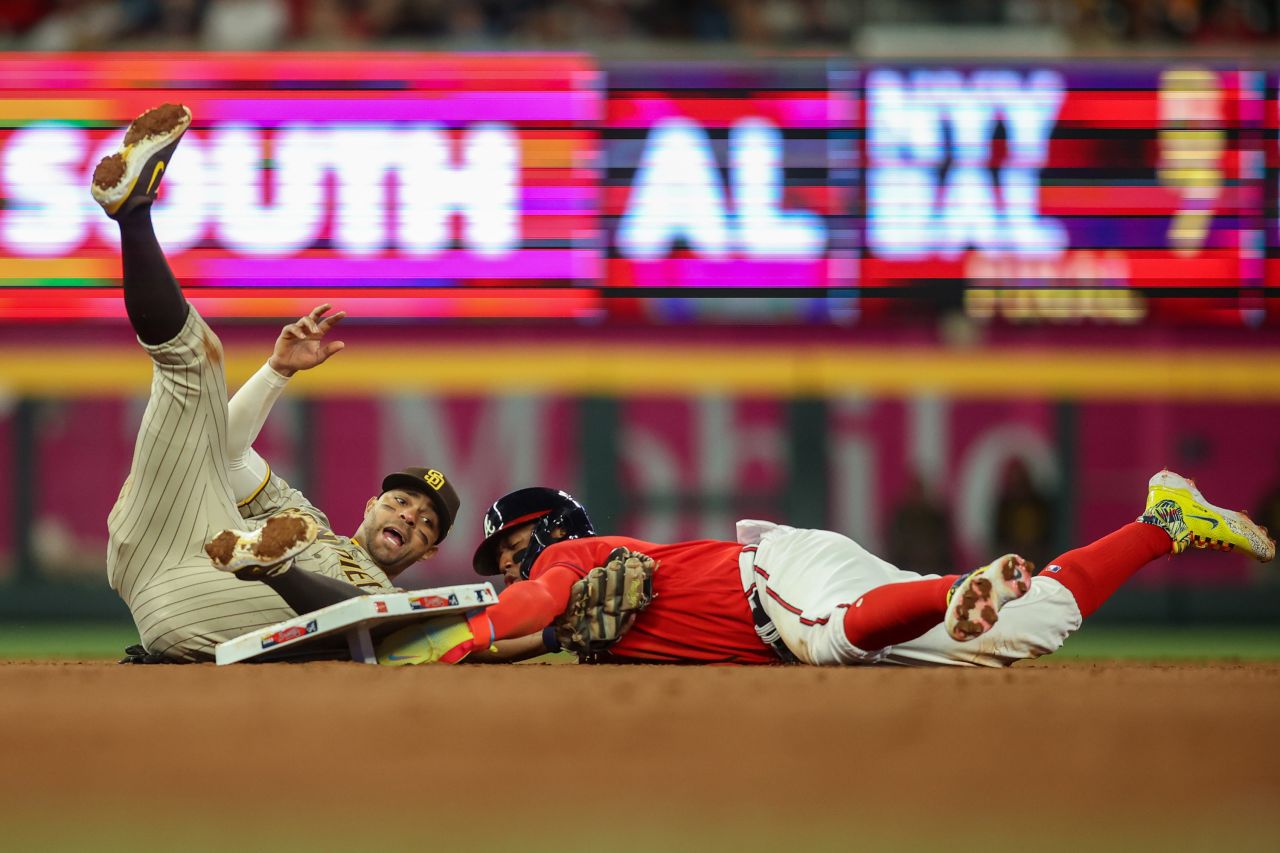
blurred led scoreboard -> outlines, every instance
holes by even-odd
[[[769,301],[775,319],[857,319],[961,307],[974,317],[1148,319],[1254,324],[1266,320],[1280,276],[1280,123],[1275,69],[1208,65],[852,65],[842,62],[613,64],[578,55],[376,54],[0,55],[0,319],[120,317],[118,237],[86,192],[92,168],[135,114],[166,99],[190,104],[197,119],[167,177],[154,221],[172,264],[202,311],[211,316],[296,316],[318,301],[338,301],[356,316],[595,316],[615,312],[675,320],[729,315]]]
[[[1262,320],[1266,229],[1265,213],[1264,72],[1256,70],[1134,66],[1096,67],[1082,65],[1034,68],[875,68],[862,76],[865,226],[860,283],[866,287],[895,284],[961,282],[967,312],[980,316],[1098,316],[1131,321],[1148,314],[1252,324]],[[1146,305],[1143,293],[1174,297]]]

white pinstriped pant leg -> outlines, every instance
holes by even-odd
[[[278,597],[263,585],[245,584],[212,568],[202,547],[214,531],[243,525],[229,483],[226,445],[228,400],[221,343],[192,306],[181,332],[172,340],[160,345],[143,345],[153,360],[151,392],[136,442],[130,473],[108,518],[108,581],[131,609],[145,645],[152,652],[202,660],[214,643],[239,633],[245,618],[228,618],[247,597],[249,612],[280,611]],[[246,620],[259,625],[264,617]]]

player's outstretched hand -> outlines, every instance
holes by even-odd
[[[283,327],[268,363],[273,370],[286,377],[291,376],[298,371],[310,369],[326,361],[329,357],[343,349],[345,345],[342,341],[324,341],[325,336],[346,314],[342,310],[326,316],[332,307],[329,303],[317,307],[297,321]]]

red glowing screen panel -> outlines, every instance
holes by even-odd
[[[364,317],[522,313],[593,313],[596,292],[571,285],[598,282],[595,131],[601,111],[598,73],[587,59],[569,56],[269,55],[144,57],[0,58],[0,180],[6,205],[0,216],[0,250],[8,284],[96,287],[112,284],[119,275],[118,236],[86,192],[96,160],[115,149],[122,125],[150,106],[169,100],[188,104],[195,118],[166,177],[153,221],[173,267],[195,302],[211,315],[293,315],[302,305],[333,297]],[[61,291],[4,300],[1,314],[119,315],[119,295]],[[552,286],[559,292],[554,300],[521,299],[525,290]]]
[[[624,313],[664,322],[745,315],[758,319],[854,322],[961,307],[974,318],[1088,316],[1133,323],[1146,319],[1255,324],[1268,318],[1268,288],[1280,286],[1278,81],[1273,70],[1243,67],[1067,64],[864,65],[817,60],[769,63],[610,63],[579,55],[312,54],[7,56],[0,60],[0,319],[121,317],[117,233],[86,193],[90,172],[132,116],[163,100],[187,102],[197,118],[165,179],[155,219],[161,241],[191,298],[210,316],[290,317],[328,300],[364,317],[588,317]]]

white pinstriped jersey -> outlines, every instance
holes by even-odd
[[[301,507],[314,514],[324,527],[323,539],[301,556],[299,566],[369,588],[392,589],[390,582],[358,546],[328,530],[327,518],[278,477],[269,478],[252,506],[245,506],[249,524],[240,516],[229,480],[227,452],[227,392],[221,343],[192,306],[182,330],[173,340],[157,346],[143,345],[154,362],[151,391],[138,436],[130,473],[108,518],[108,580],[130,609],[148,651],[182,660],[211,660],[217,643],[297,615],[263,583],[241,581],[214,568],[202,547],[222,529],[252,527],[262,523],[269,502]]]

